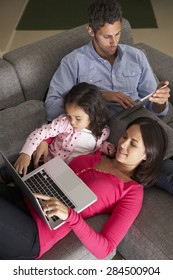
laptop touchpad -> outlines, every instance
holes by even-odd
[[[77,187],[80,183],[80,179],[77,177],[75,176],[78,176],[74,174],[68,170],[63,173],[64,174],[58,175],[59,176],[55,179],[57,179],[57,183],[59,186],[59,184],[63,186],[63,189],[67,190],[68,192],[72,190]]]

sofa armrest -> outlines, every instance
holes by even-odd
[[[171,94],[170,100],[173,105],[173,57],[162,52],[150,46],[143,43],[138,43],[134,45],[136,46],[135,47],[139,48],[145,52],[153,70],[157,77],[160,81],[168,80],[170,82]]]

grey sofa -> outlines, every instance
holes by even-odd
[[[37,127],[46,122],[46,116],[44,106],[44,100],[52,77],[59,64],[62,57],[74,49],[86,44],[90,39],[85,29],[85,26],[80,26],[14,50],[5,54],[0,60],[0,150],[6,154],[10,161],[15,160],[28,134]],[[122,241],[117,250],[126,259],[173,259],[173,196],[153,185],[152,189],[146,189],[143,207],[141,212],[127,234]],[[58,243],[49,251],[43,255],[41,259],[61,259],[66,260],[79,259],[96,259],[80,242],[76,237],[72,231],[71,233]],[[146,51],[149,60],[159,80],[163,80],[167,79],[171,81],[171,89],[173,89],[173,58],[147,45],[141,43],[136,46]],[[121,43],[134,44],[131,28],[128,22],[124,19],[121,39]],[[102,226],[108,217],[107,215],[99,215],[87,220],[96,230],[100,230]],[[116,250],[106,259],[112,259],[116,253]],[[4,164],[0,157],[0,167]],[[117,132],[114,126],[113,132]]]

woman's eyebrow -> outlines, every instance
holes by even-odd
[[[136,141],[134,142],[139,143],[137,139],[132,138],[132,141]],[[128,138],[129,136],[127,132],[126,130],[125,134]]]

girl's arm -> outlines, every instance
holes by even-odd
[[[114,155],[116,150],[115,145],[105,140],[109,139],[108,138],[110,134],[110,130],[108,126],[103,129],[101,137],[97,140],[96,146],[96,150],[98,150],[102,152],[107,155],[112,156]]]
[[[53,120],[52,122],[53,123],[45,124],[40,128],[36,129],[35,131],[30,134],[25,143],[20,153],[23,153],[28,155],[31,157],[33,153],[37,148],[42,141],[48,139],[49,139],[48,142],[51,141],[51,138],[56,137],[61,131],[65,131],[69,123],[65,115],[63,115]]]

